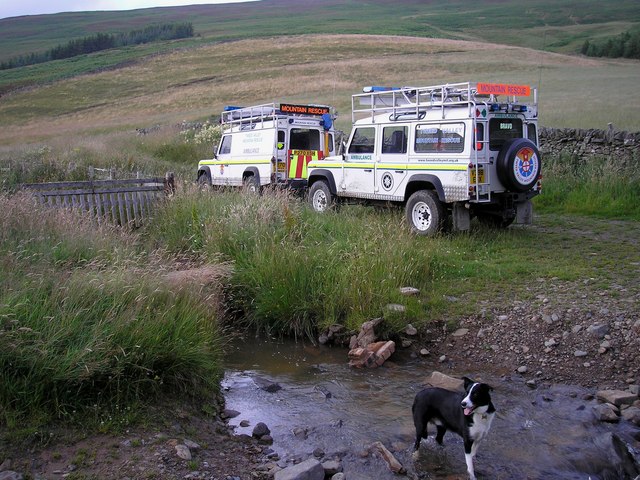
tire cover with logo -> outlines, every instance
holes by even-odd
[[[535,144],[527,138],[509,139],[503,146],[499,153],[497,160],[497,173],[500,180],[505,187],[518,192],[524,192],[529,190],[533,187],[540,176],[541,168],[541,157]]]

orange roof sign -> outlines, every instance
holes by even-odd
[[[526,85],[498,84],[488,83],[477,83],[477,93],[485,95],[498,95],[521,96],[530,96],[530,86]]]
[[[302,105],[280,104],[280,110],[284,113],[304,114],[309,115],[321,115],[325,114],[330,113],[330,109],[324,106]]]

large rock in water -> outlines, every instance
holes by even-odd
[[[290,466],[275,473],[274,480],[324,480],[325,476],[325,471],[320,462],[314,458],[311,458],[296,465]]]
[[[599,401],[603,402],[610,403],[618,407],[626,404],[631,405],[634,401],[638,400],[638,397],[639,396],[627,391],[613,390],[601,390],[596,393],[596,397]]]
[[[464,392],[464,381],[460,379],[452,377],[437,371],[433,371],[431,375],[423,382],[425,386],[429,386],[442,388],[447,390],[459,392]]]
[[[382,365],[391,355],[395,350],[395,342],[391,341],[382,341],[369,344],[365,347],[358,347],[351,350],[348,355],[350,360],[349,365],[355,368],[375,368]]]

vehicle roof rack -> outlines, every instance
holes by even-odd
[[[264,123],[268,121],[273,121],[279,118],[302,117],[309,117],[320,118],[321,113],[328,113],[332,111],[332,107],[325,105],[311,104],[305,105],[277,104],[274,102],[270,103],[246,107],[234,106],[228,106],[224,107],[221,117],[221,124],[227,128],[239,127],[242,129],[264,128]],[[332,114],[332,119],[336,116]]]
[[[469,107],[471,116],[476,105],[483,104],[488,107],[499,102],[499,96],[506,96],[507,109],[517,102],[516,97],[531,96],[531,90],[529,86],[485,83],[477,82],[465,82],[422,87],[364,87],[363,93],[352,95],[352,122],[356,122],[356,116],[371,115],[372,120],[379,114],[389,113],[391,119],[398,119],[412,115],[420,119],[428,109],[440,108],[444,119],[445,108],[465,106]],[[537,90],[533,88],[533,104],[537,113]],[[524,109],[515,111],[528,111]]]

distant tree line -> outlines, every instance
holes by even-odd
[[[640,59],[640,31],[631,32],[627,31],[615,37],[609,39],[605,42],[594,43],[586,40],[582,46],[581,53],[588,56],[617,58],[621,57],[628,58]]]
[[[194,29],[192,23],[187,22],[183,23],[171,23],[150,25],[140,30],[134,30],[127,33],[110,34],[106,33],[101,33],[78,39],[70,40],[67,44],[57,46],[45,52],[25,54],[0,63],[0,70],[3,70],[55,60],[64,59],[118,47],[148,43],[158,41],[194,37]]]

